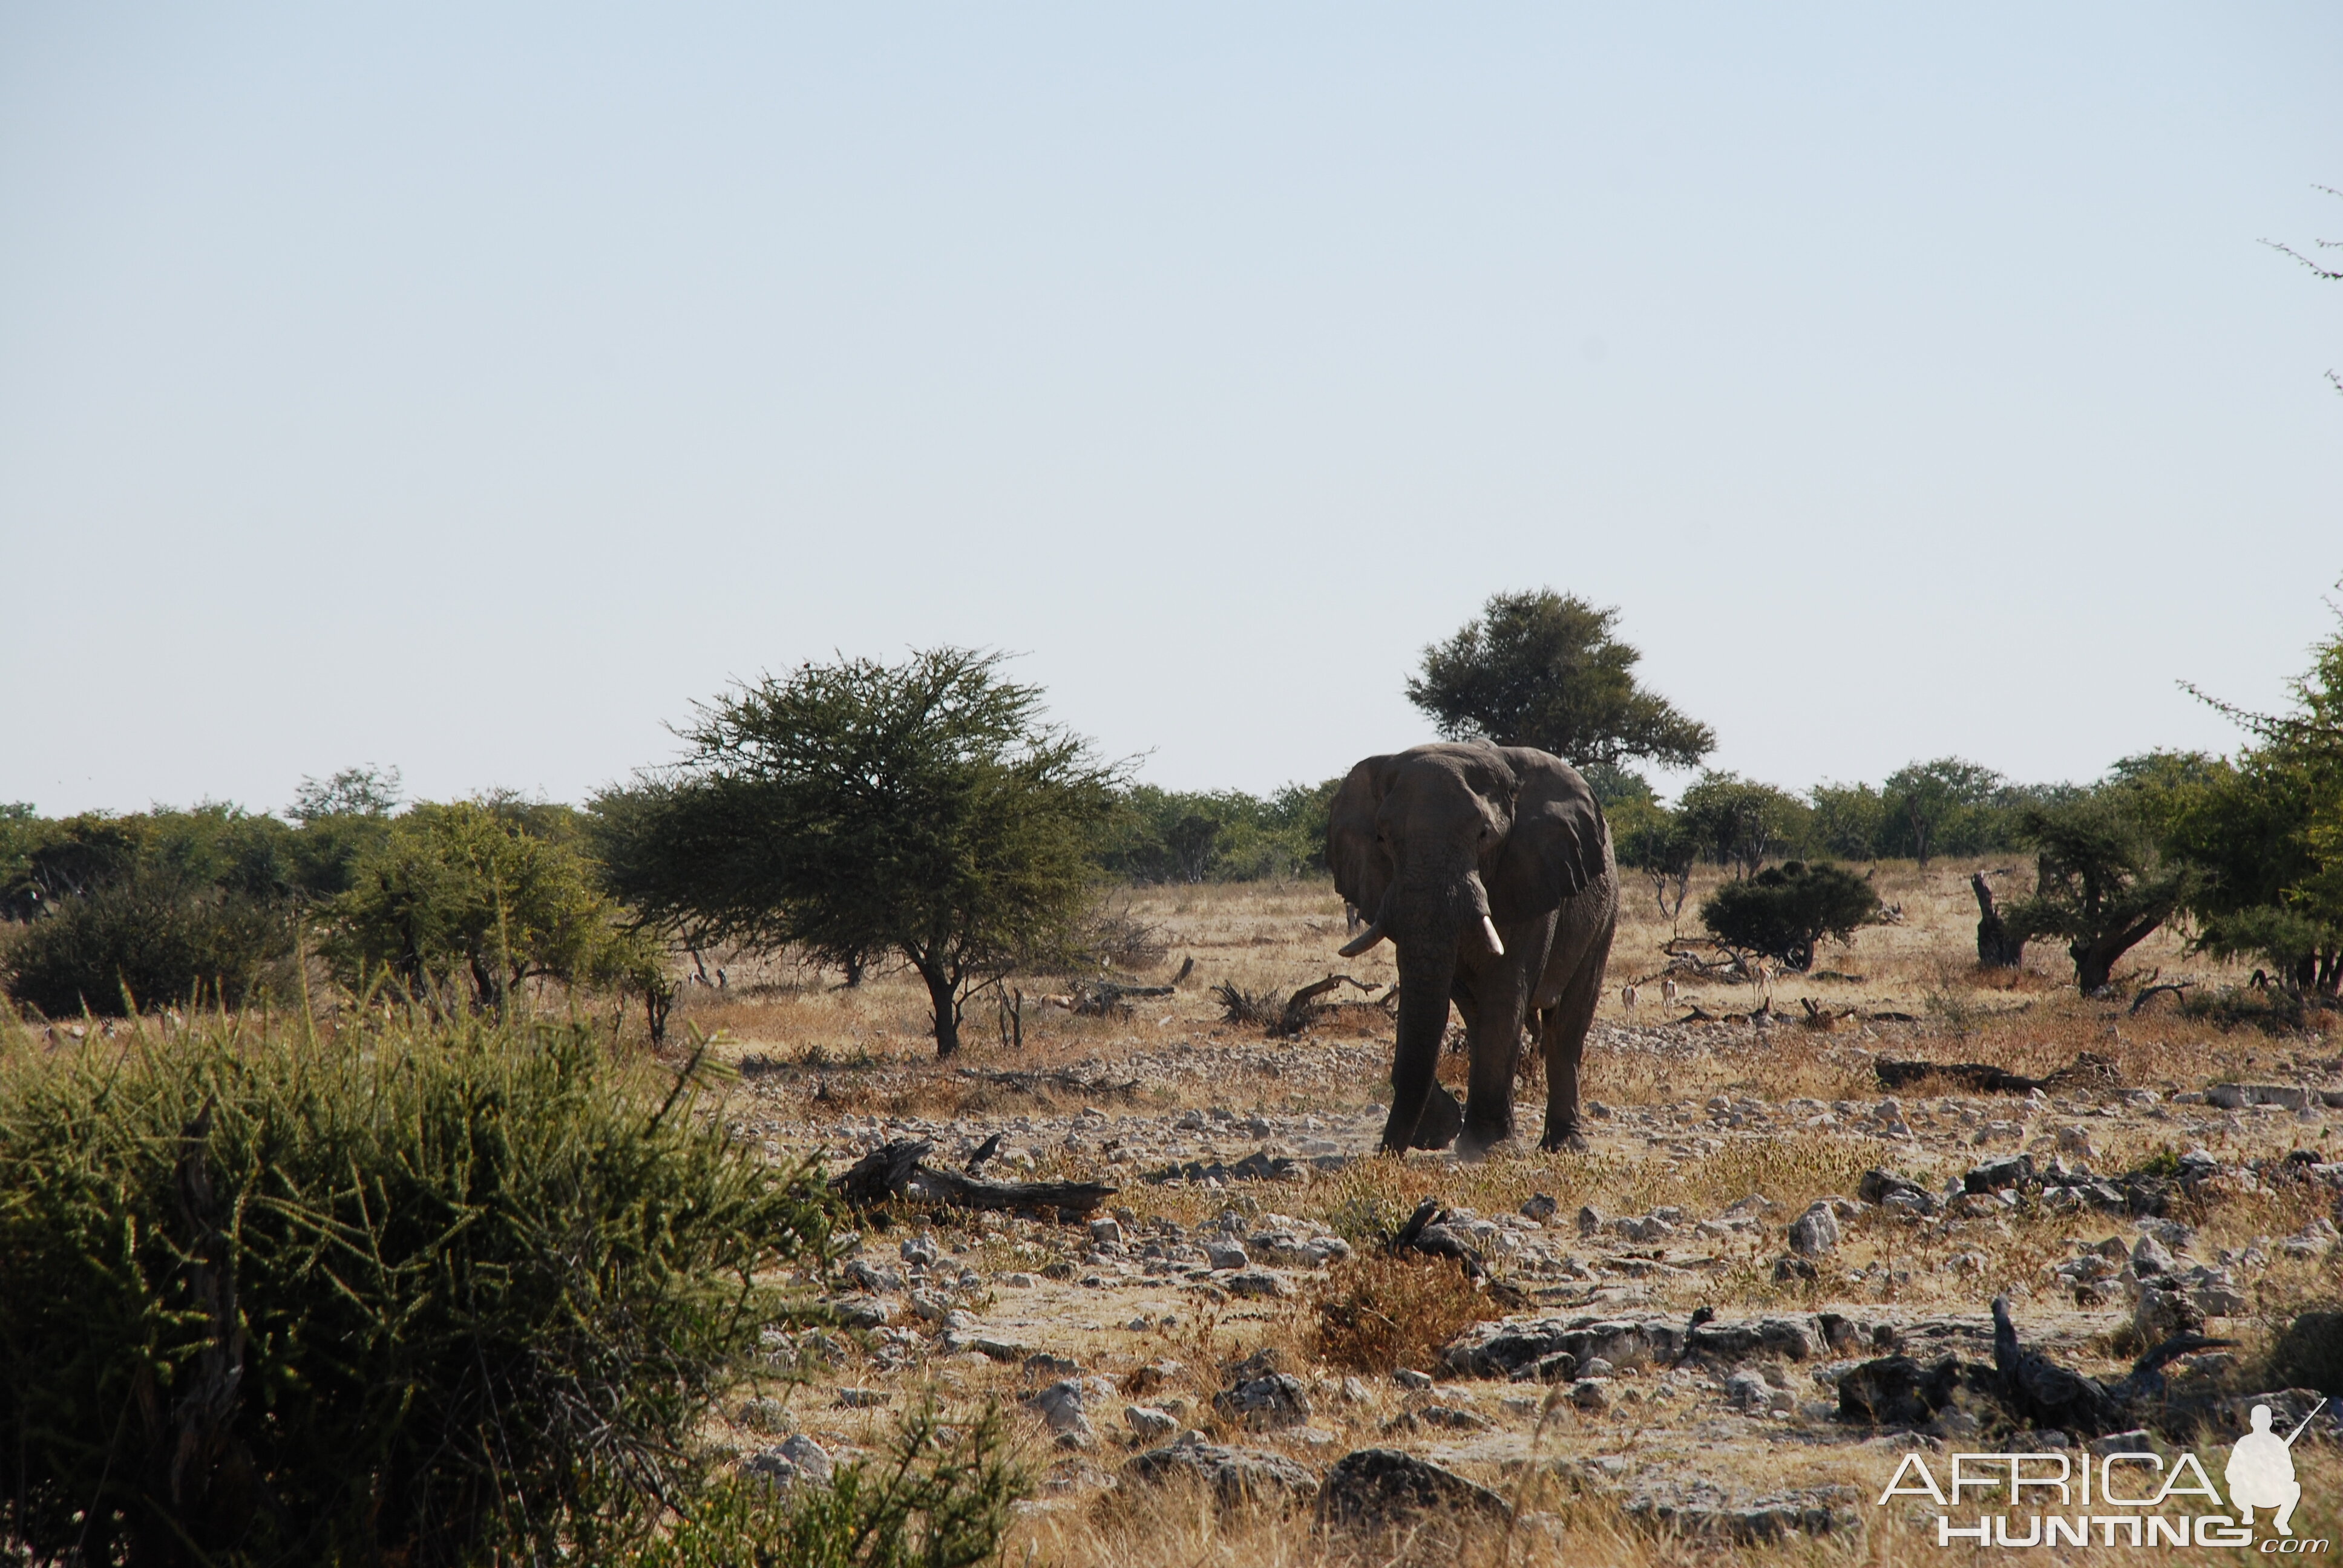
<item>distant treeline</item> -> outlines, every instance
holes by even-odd
[[[1589,775],[1605,806],[1622,864],[1644,869],[1706,861],[1752,870],[1768,859],[1913,859],[1924,864],[1939,856],[1969,857],[2013,850],[2024,847],[2023,823],[2027,810],[2074,800],[2086,791],[2075,784],[2018,784],[1985,767],[1953,757],[1907,765],[1880,784],[1820,784],[1800,794],[1725,772],[1707,771],[1681,793],[1673,808],[1661,806],[1645,779],[1625,769],[1596,768]]]
[[[1323,869],[1329,809],[1342,779],[1334,777],[1315,785],[1290,784],[1263,798],[1233,789],[1209,792],[1171,791],[1142,784],[1123,791],[1100,851],[1101,867],[1112,877],[1141,883],[1189,883],[1286,879]]]

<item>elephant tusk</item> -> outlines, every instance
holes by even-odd
[[[1384,931],[1382,920],[1377,919],[1369,928],[1339,950],[1339,957],[1354,958],[1367,951],[1384,940]]]
[[[1502,958],[1504,954],[1505,950],[1492,919],[1484,914],[1482,920],[1482,933],[1493,955]]]

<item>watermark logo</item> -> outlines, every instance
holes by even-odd
[[[2272,1412],[2268,1404],[2255,1404],[2250,1412],[2251,1430],[2234,1445],[2223,1474],[2242,1526],[2251,1526],[2256,1507],[2277,1510],[2271,1523],[2281,1537],[2291,1536],[2291,1515],[2301,1496],[2301,1487],[2294,1473],[2292,1443],[2308,1423],[2309,1416],[2284,1440],[2271,1432]]]
[[[2170,1464],[2152,1452],[2118,1452],[2078,1460],[2065,1452],[1956,1452],[1946,1456],[1947,1470],[1942,1478],[1922,1452],[1906,1453],[1876,1503],[1885,1508],[1899,1497],[1926,1499],[1933,1504],[1936,1543],[2008,1548],[2092,1544],[2145,1547],[2234,1547],[2278,1556],[2329,1554],[2331,1541],[2294,1537],[2291,1519],[2303,1493],[2293,1462],[2292,1445],[2326,1402],[2322,1401],[2284,1438],[2272,1430],[2271,1407],[2258,1403],[2250,1412],[2251,1429],[2233,1445],[2222,1471],[2227,1502],[2195,1453],[2183,1451]],[[2266,1514],[2268,1534],[2257,1536],[2257,1510]]]

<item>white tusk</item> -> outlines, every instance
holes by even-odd
[[[1378,920],[1339,950],[1339,957],[1354,958],[1367,951],[1385,939],[1382,921]]]
[[[1482,922],[1482,932],[1492,953],[1495,956],[1503,957],[1505,950],[1492,919],[1484,914]]]

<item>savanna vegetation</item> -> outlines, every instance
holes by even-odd
[[[1229,1184],[1140,1188],[1126,1121],[1235,1127],[1240,1092],[1312,1130],[1371,1113],[1387,1060],[1386,955],[1330,970],[1344,923],[1322,869],[1331,779],[1260,795],[1161,790],[1099,756],[988,653],[946,649],[806,667],[711,698],[679,731],[683,753],[575,807],[504,794],[410,802],[389,769],[308,779],[281,813],[215,803],[119,815],[0,809],[0,973],[16,1019],[0,1021],[0,1540],[27,1562],[111,1564],[480,1563],[981,1564],[1015,1536],[1068,1561],[1237,1559],[1179,1519],[1015,1513],[1044,1468],[1018,1365],[922,1359],[998,1291],[1064,1290],[1067,1320],[1129,1237],[1074,1257],[1055,1215],[991,1226],[907,1205],[844,1217],[814,1156],[905,1119],[990,1123],[1039,1176],[1120,1178],[1125,1224],[1252,1225],[1263,1202]],[[1608,818],[1627,885],[1603,1028],[1644,1027],[1624,986],[1675,975],[1799,986],[1821,1043],[1864,1011],[1972,1057],[2047,1072],[2087,1045],[2135,1078],[2194,1071],[2218,1030],[2283,1041],[2329,1030],[2343,981],[2343,635],[2322,643],[2282,713],[2234,711],[2243,740],[2228,756],[2151,752],[2082,785],[2021,785],[1959,757],[1914,762],[1876,782],[1789,789],[1711,769],[1664,799],[1640,768],[1698,766],[1715,735],[1641,684],[1612,611],[1547,591],[1501,597],[1425,658],[1407,692],[1446,735],[1554,747],[1582,763]],[[1356,1250],[1287,1309],[1137,1320],[1207,1425],[1214,1367],[1262,1341],[1327,1377],[1413,1369],[1501,1306],[1483,1275],[1376,1251],[1432,1166],[1375,1162],[1273,1198]],[[1810,1131],[1689,1155],[1689,1131],[1650,1156],[1437,1170],[1449,1192],[1502,1211],[1526,1200],[1715,1208],[1764,1186],[1787,1203],[1845,1191],[1875,1154]],[[1644,1055],[1589,1053],[1597,1092],[1646,1118],[1757,1090],[1843,1109],[1871,1085],[1832,1050],[1784,1050],[1758,1032],[1697,1052],[1661,1030]],[[832,1312],[848,1249],[876,1290],[884,1241],[934,1271],[905,1324],[849,1332]],[[830,1395],[857,1422],[827,1483],[780,1483],[733,1462],[794,1422],[840,1446]],[[1200,956],[1232,994],[1282,996],[1322,980],[1301,1033],[1267,1050],[1187,974]],[[1773,1306],[1802,1289],[1735,1255],[1697,1282],[1705,1300]],[[1333,1395],[1321,1379],[1319,1422],[1378,1442],[1415,1412]],[[1969,961],[1971,889],[1996,923],[1996,962]],[[1735,961],[1680,963],[1691,925]],[[1059,1122],[1051,1084],[1104,1104]],[[1143,1081],[1141,1066],[1180,1057],[1192,1078]],[[2271,1357],[2327,1364],[2273,1330]],[[2179,1004],[2140,1011],[2187,965]]]

